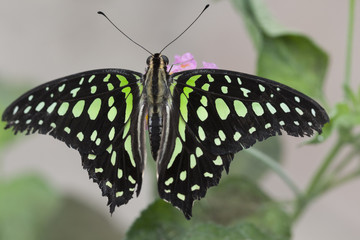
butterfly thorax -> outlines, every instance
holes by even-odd
[[[164,111],[166,111],[166,105],[169,95],[168,81],[169,75],[166,70],[167,65],[168,61],[167,57],[159,54],[155,54],[149,57],[147,61],[148,66],[147,70],[145,74],[145,94],[147,106],[148,116],[148,125],[152,155],[155,160],[157,159],[157,154],[160,147],[160,143],[162,138],[164,115]]]

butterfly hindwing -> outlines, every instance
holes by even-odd
[[[228,171],[230,163],[235,153],[269,137],[280,134],[282,129],[291,136],[311,136],[316,131],[321,133],[321,128],[329,119],[323,108],[313,100],[301,93],[284,85],[267,79],[245,74],[223,70],[204,69],[186,71],[173,74],[170,79],[171,105],[169,125],[173,132],[163,149],[163,154],[159,157],[158,168],[159,177],[158,182],[160,196],[169,201],[183,211],[186,217],[190,217],[193,201],[204,197],[208,187],[217,185],[221,177],[221,173],[224,168]]]
[[[220,179],[224,167],[228,171],[229,164],[233,157],[233,154],[225,154],[221,156],[217,156],[206,150],[206,148],[197,138],[186,124],[180,115],[175,103],[169,111],[168,120],[163,128],[170,128],[169,136],[163,139],[157,161],[158,185],[158,189],[160,197],[170,202],[175,206],[182,210],[186,218],[190,219],[194,200],[204,197],[207,189],[212,186],[217,185]]]
[[[82,157],[83,168],[87,169],[91,178],[98,183],[104,195],[108,196],[111,212],[116,205],[120,205],[128,202],[137,186],[137,194],[141,190],[144,150],[139,148],[139,138],[132,138],[132,134],[140,134],[139,131],[143,131],[136,122],[139,112],[138,107],[142,90],[142,74],[128,70],[114,69],[102,69],[76,74],[46,83],[27,92],[11,104],[5,111],[3,115],[3,121],[7,121],[6,128],[13,128],[15,132],[19,132],[49,134],[65,143],[69,146],[79,151]]]

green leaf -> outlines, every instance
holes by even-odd
[[[245,150],[243,150],[236,154],[233,161],[232,160],[230,171],[231,175],[235,175],[244,176],[254,181],[259,181],[269,169],[265,164],[257,159],[251,154]],[[265,141],[259,142],[255,144],[252,148],[254,148],[261,152],[262,152],[278,162],[281,162],[282,158],[282,148],[280,140],[278,137],[274,137]]]
[[[251,222],[264,232],[266,232],[271,235],[279,237],[281,239],[290,239],[291,235],[291,230],[292,222],[290,217],[284,210],[280,204],[271,202],[261,206],[255,214],[246,219],[247,222]]]
[[[126,235],[127,240],[157,239],[173,239],[177,236],[182,234],[185,228],[189,227],[191,223],[190,221],[187,221],[182,213],[171,205],[160,199],[158,199],[142,212],[140,217],[136,220],[129,230]]]
[[[276,37],[265,37],[263,46],[259,53],[257,66],[259,75],[281,82],[294,88],[312,97],[323,100],[324,98],[322,89],[328,62],[328,56],[308,38],[301,35],[291,34],[287,34]]]
[[[209,189],[206,197],[197,204],[194,205],[194,219],[208,220],[227,225],[236,220],[245,218],[256,212],[261,205],[271,200],[257,185],[255,182],[243,176],[234,176],[230,176],[222,179],[219,186]]]
[[[263,239],[272,240],[279,239],[272,235],[263,231],[250,222],[243,222],[230,226],[222,226],[215,223],[203,223],[193,218],[189,221],[185,219],[181,213],[169,204],[166,203],[162,200],[157,200],[147,208],[135,222],[126,235],[127,240],[163,239],[184,240],[216,240],[220,239],[229,240],[258,240]]]
[[[51,187],[47,185],[46,181],[33,175],[19,177],[10,181],[0,181],[0,239],[23,240],[37,240],[40,233],[57,210],[60,202],[57,194]]]
[[[255,46],[258,51],[257,74],[263,77],[269,78],[286,84],[310,96],[323,100],[325,99],[322,92],[322,88],[328,63],[328,56],[322,49],[310,40],[307,36],[290,31],[275,21],[268,11],[264,0],[233,0],[232,2],[242,15],[246,26]]]
[[[204,223],[196,224],[191,228],[184,231],[184,234],[179,236],[176,240],[220,240],[218,239],[227,240],[263,240],[265,239],[270,240],[277,239],[272,236],[265,234],[253,224],[244,222],[244,223],[239,224],[229,227],[220,226],[213,223]]]
[[[276,21],[271,15],[268,10],[264,1],[262,0],[232,0],[234,6],[241,14],[246,27],[253,42],[257,50],[259,50],[262,48],[263,42],[265,36],[269,36],[274,37],[285,34],[290,33],[290,31]]]

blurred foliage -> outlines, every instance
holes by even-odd
[[[44,180],[37,176],[33,175],[23,175],[8,181],[0,180],[0,240],[37,240],[39,235],[45,228],[47,223],[55,213],[59,206],[60,202],[58,193],[49,186]]]
[[[38,240],[53,240],[76,239],[96,240],[103,239],[115,239],[119,240],[122,239],[123,234],[111,224],[108,221],[104,216],[104,214],[108,214],[108,212],[101,214],[91,207],[86,205],[84,202],[69,196],[64,196],[61,200],[61,205],[57,210],[57,211],[47,223],[47,224],[39,236]]]
[[[254,156],[245,151],[236,155],[231,167],[231,176],[224,176],[219,186],[209,189],[207,197],[194,204],[194,216],[191,221],[187,221],[180,211],[162,200],[155,200],[133,224],[125,235],[125,239],[133,240],[152,239],[200,239],[255,240],[259,239],[276,240],[290,239],[292,225],[316,197],[333,188],[360,176],[360,165],[349,171],[344,171],[360,154],[360,136],[356,130],[360,123],[360,93],[349,86],[349,80],[344,80],[345,99],[334,106],[330,111],[331,122],[325,126],[323,135],[316,136],[308,143],[320,143],[330,137],[336,138],[335,143],[311,179],[307,188],[300,194],[296,195],[290,206],[274,199],[261,189],[261,178],[271,169],[280,176],[286,176],[282,169],[273,168],[261,155]],[[81,202],[70,197],[62,197],[40,177],[32,175],[24,175],[8,180],[0,179],[0,240],[65,239],[121,239],[124,235],[108,223],[103,216]],[[276,22],[267,9],[264,0],[230,0],[241,15],[258,54],[257,63],[257,73],[261,76],[277,80],[322,101],[325,107],[329,108],[323,91],[323,86],[328,64],[328,55],[308,37],[302,34],[291,31]],[[255,145],[256,150],[264,153],[276,166],[280,163],[282,149],[277,137]],[[4,110],[8,103],[24,90],[17,86],[5,85],[0,80],[0,112]],[[0,149],[14,139],[12,132],[0,129]],[[354,0],[350,0],[349,32],[353,31],[351,22],[354,15]],[[291,189],[295,184],[288,180],[283,180]],[[348,41],[348,55],[351,51],[351,41]],[[340,155],[345,147],[349,151]],[[5,125],[1,121],[0,128]],[[350,60],[347,65],[352,65]]]

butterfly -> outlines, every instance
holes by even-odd
[[[170,60],[160,53],[149,55],[145,74],[129,70],[119,69],[105,69],[93,70],[64,77],[41,85],[25,93],[12,103],[3,113],[2,120],[7,122],[5,128],[11,128],[16,132],[48,134],[63,142],[80,153],[83,167],[87,170],[90,177],[99,185],[103,196],[107,196],[111,214],[119,206],[127,203],[134,196],[140,193],[147,154],[145,145],[148,131],[152,158],[156,161],[158,190],[160,197],[181,210],[187,219],[191,218],[193,202],[205,196],[207,189],[218,184],[224,169],[228,172],[234,154],[272,136],[279,135],[284,132],[292,136],[311,136],[316,132],[321,133],[322,126],[330,120],[324,109],[314,100],[291,88],[277,82],[260,77],[234,71],[214,69],[195,69],[169,74],[167,67]]]

